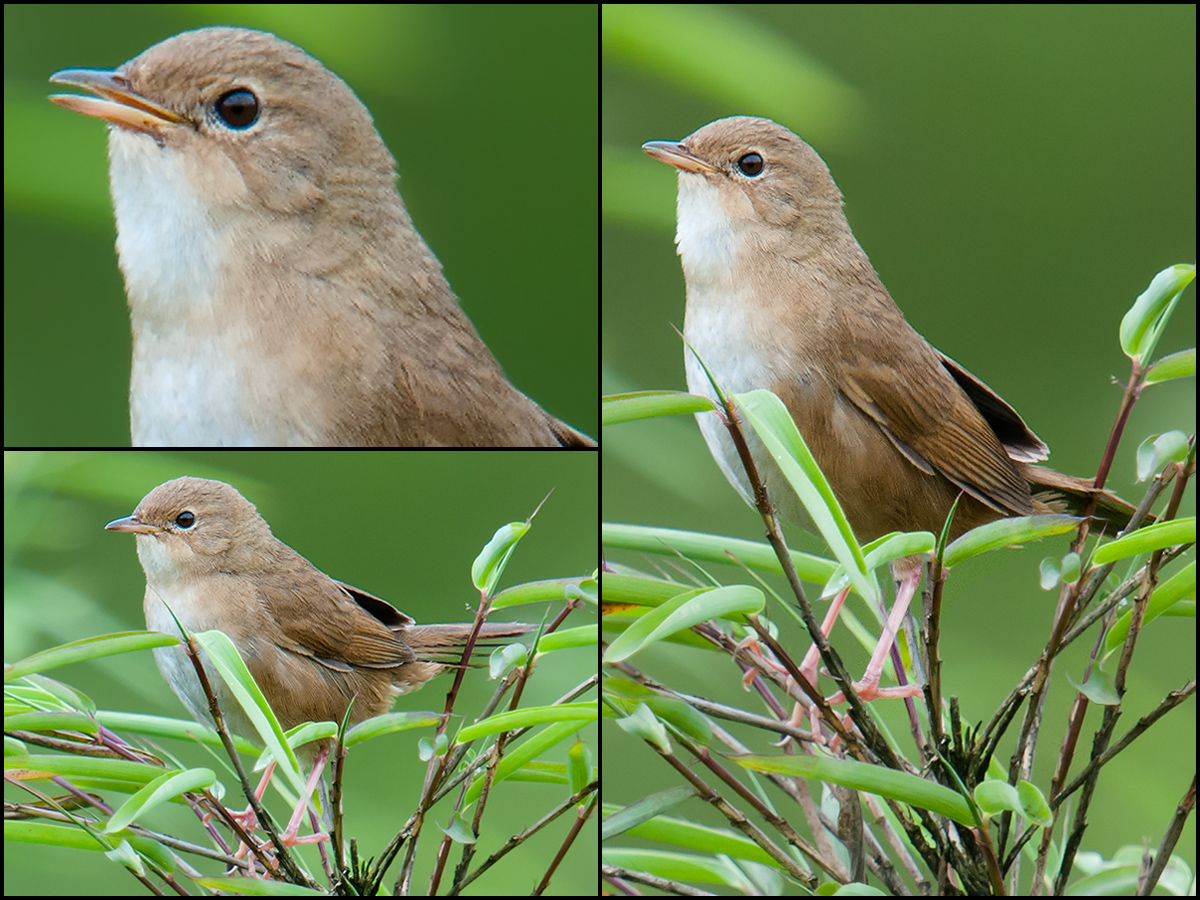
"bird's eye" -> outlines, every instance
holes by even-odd
[[[195,517],[193,513],[189,512],[182,512],[176,517],[174,521],[177,526],[182,529],[189,529],[194,525]]]
[[[745,175],[749,177],[755,177],[763,171],[764,165],[764,161],[760,154],[754,153],[749,153],[738,159],[737,164],[739,170]]]
[[[216,113],[225,124],[231,128],[238,129],[244,129],[254,124],[259,116],[260,106],[258,99],[253,93],[245,89],[238,89],[229,92],[220,97],[215,104]]]

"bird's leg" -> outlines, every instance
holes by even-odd
[[[923,686],[912,684],[901,684],[894,687],[881,688],[879,684],[888,653],[895,644],[895,640],[920,580],[921,570],[918,565],[908,569],[903,575],[897,586],[896,599],[878,643],[861,680],[854,685],[856,691],[864,701],[880,698],[906,698],[920,695],[923,691]]]

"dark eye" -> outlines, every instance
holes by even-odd
[[[179,514],[174,521],[177,526],[182,529],[189,529],[194,525],[195,517],[193,513],[185,511]]]
[[[252,125],[258,118],[260,106],[257,97],[251,92],[245,89],[238,89],[226,93],[217,100],[215,107],[217,114],[225,124],[232,128],[243,129]]]
[[[761,173],[764,167],[764,162],[762,156],[756,153],[749,153],[738,159],[737,164],[739,170],[745,175],[749,177],[754,177]]]

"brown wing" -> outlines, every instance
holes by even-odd
[[[846,365],[843,391],[854,405],[877,424],[895,447],[914,465],[928,473],[937,472],[975,499],[1005,515],[1033,513],[1030,488],[978,406],[942,362],[942,356],[914,332],[921,345],[910,344],[899,365],[877,360],[867,353]],[[993,399],[995,408],[1015,412],[979,380],[969,376],[974,393]]]
[[[287,651],[308,657],[333,670],[348,671],[351,667],[374,668],[392,668],[414,660],[414,653],[404,640],[404,628],[414,621],[385,601],[366,592],[334,580],[308,564],[305,572],[286,571],[286,575],[262,579],[259,586],[259,598],[268,614],[282,627],[280,646]]]

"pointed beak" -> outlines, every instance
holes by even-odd
[[[718,167],[692,154],[681,143],[664,141],[651,141],[642,145],[642,150],[655,159],[684,171],[702,173],[719,171]]]
[[[128,80],[121,70],[112,71],[81,69],[69,69],[54,73],[50,79],[51,83],[70,85],[94,93],[96,98],[71,94],[56,94],[49,97],[51,101],[67,109],[100,119],[117,126],[148,134],[157,138],[169,127],[186,123],[185,119],[138,94],[130,87]]]
[[[115,520],[109,523],[105,526],[105,530],[113,530],[121,532],[140,534],[152,534],[163,530],[161,528],[141,522],[135,514],[131,516]]]

